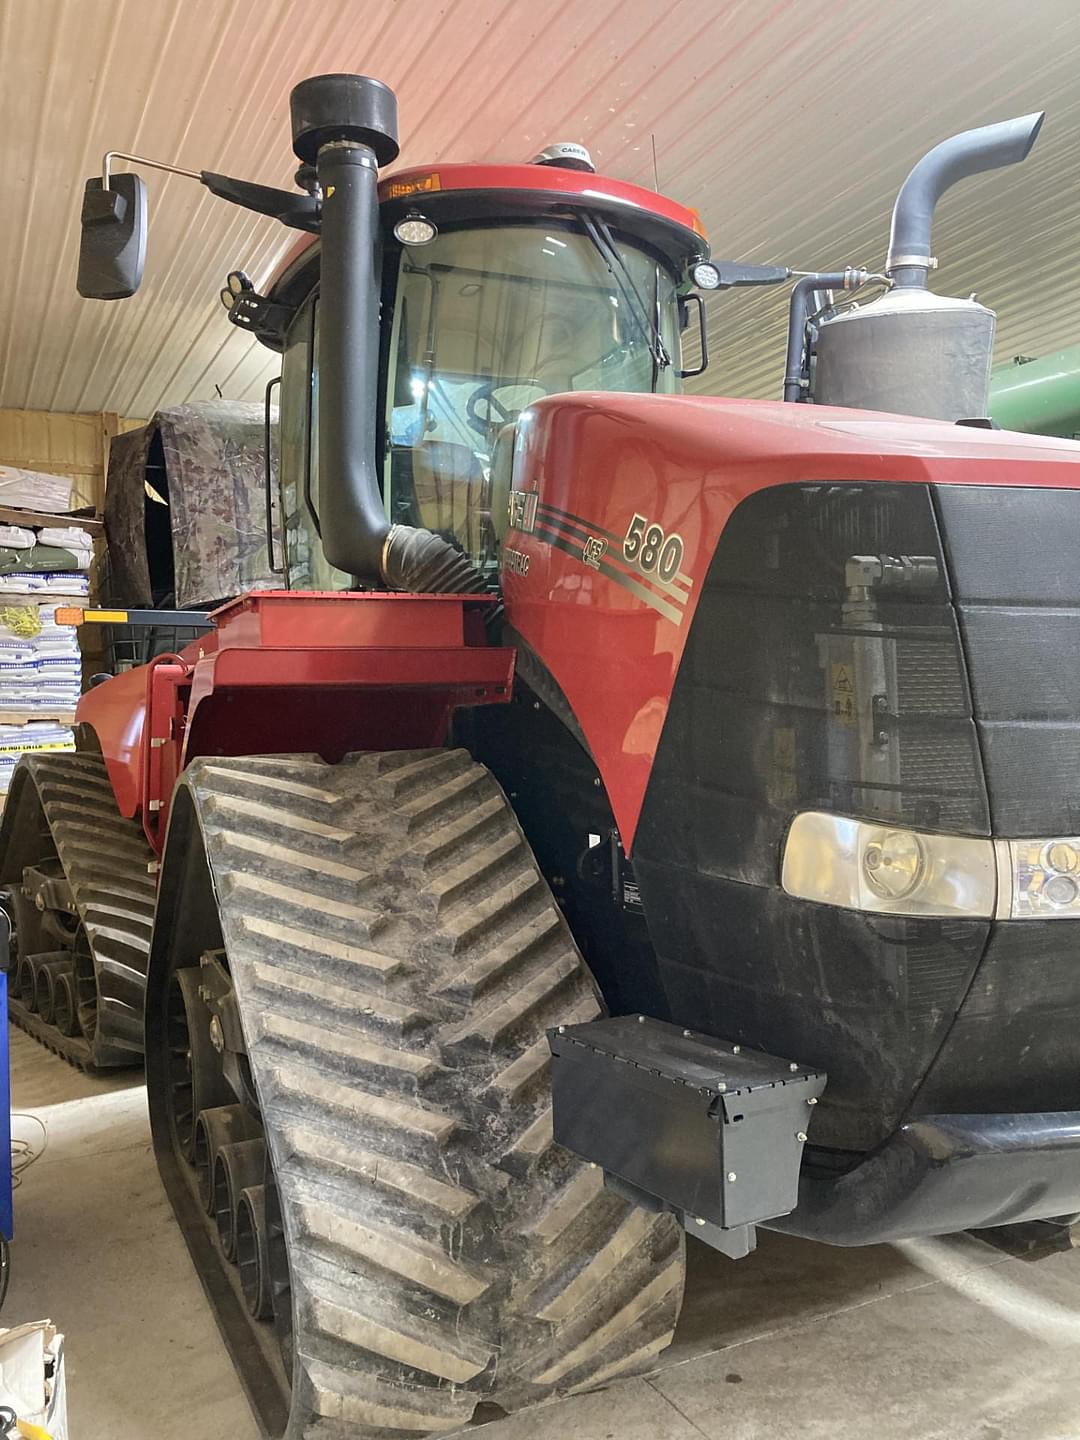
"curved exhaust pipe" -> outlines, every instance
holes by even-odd
[[[982,172],[1018,163],[1027,157],[1039,133],[1046,112],[1039,112],[962,132],[938,144],[913,167],[900,190],[893,211],[888,256],[885,271],[896,287],[925,289],[932,264],[931,231],[935,207],[944,192],[960,180]]]

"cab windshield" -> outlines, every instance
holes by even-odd
[[[384,314],[393,316],[387,343],[383,489],[387,514],[393,522],[426,528],[454,541],[489,576],[497,571],[513,423],[526,407],[542,396],[583,390],[672,393],[680,389],[678,304],[674,274],[655,256],[608,229],[602,220],[446,229],[430,245],[388,251],[384,261]],[[352,578],[328,565],[318,533],[318,413],[319,357],[316,295],[301,308],[289,332],[283,363],[280,435],[281,492],[288,584],[301,589],[348,589]]]
[[[481,227],[446,231],[427,246],[402,248],[398,260],[387,386],[385,500],[394,522],[421,526],[453,538],[479,564],[492,567],[497,561],[491,497],[491,475],[497,443],[507,443],[510,425],[527,406],[543,396],[582,390],[671,393],[679,389],[679,330],[675,279],[652,255],[613,236],[600,221],[576,224]]]

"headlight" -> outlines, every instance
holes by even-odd
[[[1000,918],[1027,919],[1080,918],[1080,837],[1069,837],[1046,840],[1014,840],[997,842],[1007,858],[1000,888],[998,914]]]
[[[932,918],[1080,919],[1080,837],[1010,840],[936,834],[817,812],[803,812],[794,818],[784,846],[781,879],[784,890],[794,897],[869,912]]]
[[[805,812],[795,817],[784,846],[782,886],[792,896],[870,912],[929,917],[990,917],[994,914],[997,884],[993,841],[921,832],[817,812]]]

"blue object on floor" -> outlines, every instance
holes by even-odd
[[[10,1241],[13,1236],[12,1160],[11,1147],[11,1108],[7,995],[10,940],[10,920],[6,913],[0,910],[0,1032],[0,1235]]]

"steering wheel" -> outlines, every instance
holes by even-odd
[[[510,411],[496,397],[494,391],[505,388],[505,382],[501,380],[490,380],[480,385],[469,398],[466,405],[466,413],[469,426],[479,433],[486,436],[494,426],[501,426],[509,422],[513,417]],[[486,406],[486,413],[480,413],[480,405]]]

